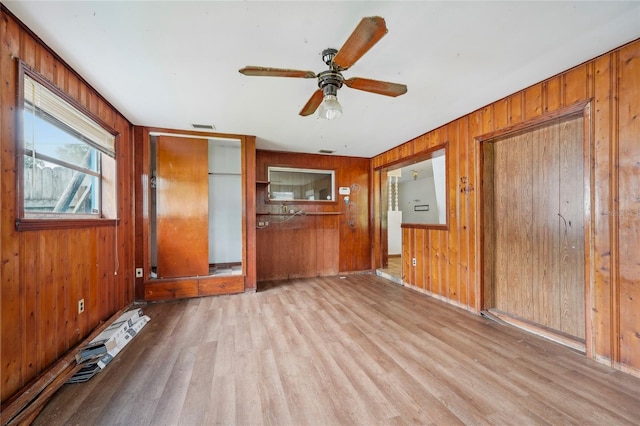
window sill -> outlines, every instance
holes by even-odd
[[[16,220],[16,231],[23,231],[45,230],[56,229],[63,229],[86,228],[106,226],[116,226],[119,221],[118,219],[38,219],[20,218]]]

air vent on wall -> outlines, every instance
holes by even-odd
[[[215,126],[207,124],[192,124],[192,126],[194,129],[201,130],[215,130]]]

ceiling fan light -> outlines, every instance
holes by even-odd
[[[330,120],[338,118],[342,115],[342,108],[337,99],[336,95],[325,95],[322,103],[319,107],[318,111],[319,117],[325,119]]]

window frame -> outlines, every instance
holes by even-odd
[[[16,157],[16,231],[29,230],[79,228],[114,225],[118,222],[117,217],[117,189],[118,163],[117,156],[120,134],[99,117],[81,105],[75,100],[21,60],[17,60],[17,84],[15,121],[16,125]],[[30,214],[24,210],[24,190],[25,178],[24,157],[29,149],[25,145],[24,123],[25,95],[25,75],[41,85],[82,114],[94,122],[105,131],[114,137],[113,157],[107,152],[95,144],[87,143],[100,152],[101,163],[100,182],[100,215],[88,215],[68,213],[51,213],[47,212]],[[105,156],[112,162],[110,166],[115,197],[110,197],[104,194],[105,167],[104,162]]]

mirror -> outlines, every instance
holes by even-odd
[[[335,172],[331,170],[310,169],[268,166],[269,195],[269,200],[274,201],[335,201]]]

